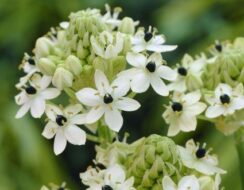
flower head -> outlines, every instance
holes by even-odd
[[[163,81],[162,78],[170,81],[175,80],[176,76],[176,73],[171,69],[165,65],[163,65],[164,61],[161,56],[161,55],[156,53],[152,54],[148,59],[145,55],[137,53],[132,53],[128,52],[126,57],[127,61],[133,68],[127,70],[120,73],[119,76],[125,78],[125,80],[130,80],[130,83],[132,91],[139,93],[145,92],[149,87],[151,85],[154,90],[155,91],[159,94],[163,96],[167,96],[169,93],[169,91],[167,87]]]
[[[43,114],[45,110],[46,104],[46,100],[55,99],[58,95],[59,97],[60,92],[58,89],[54,88],[47,88],[51,82],[51,78],[46,76],[41,77],[39,74],[38,76],[36,76],[34,80],[30,81],[30,85],[24,87],[21,92],[17,95],[15,97],[16,103],[22,107],[19,110],[16,115],[16,118],[20,118],[22,117],[30,110],[31,115],[35,118],[40,118]]]
[[[200,102],[201,95],[199,91],[195,91],[184,95],[175,93],[170,106],[168,106],[166,110],[162,115],[165,120],[167,124],[169,124],[168,136],[174,136],[178,134],[181,131],[187,132],[195,130],[197,125],[197,120],[196,116],[200,114],[205,110],[206,106],[204,103]]]
[[[119,131],[123,123],[123,118],[120,111],[134,111],[138,109],[140,105],[137,101],[127,97],[125,97],[129,89],[129,85],[119,78],[113,81],[111,85],[110,85],[108,80],[104,73],[100,70],[96,70],[94,78],[95,78],[96,89],[90,88],[84,88],[77,92],[76,96],[80,102],[87,106],[91,107],[90,111],[87,114],[86,121],[88,124],[93,123],[97,121],[104,115],[105,121],[109,128],[117,132]]]
[[[180,155],[184,165],[189,168],[197,170],[199,172],[207,175],[222,174],[226,173],[225,171],[217,167],[218,163],[218,160],[216,156],[214,155],[210,155],[210,150],[206,150],[206,145],[204,144],[201,148],[199,144],[196,145],[194,141],[192,139],[188,141],[187,140],[186,146],[185,148],[180,146],[178,146],[179,152],[180,150]]]
[[[42,134],[45,138],[50,139],[54,137],[55,135],[54,144],[54,153],[57,155],[63,152],[66,146],[67,142],[67,141],[72,144],[77,145],[81,145],[85,144],[86,139],[86,135],[85,131],[84,131],[77,126],[78,125],[83,124],[86,122],[84,114],[77,114],[82,110],[82,106],[80,104],[76,104],[74,105],[70,105],[63,109],[60,109],[59,107],[52,105],[47,105],[46,111],[47,117],[48,115],[49,120],[44,129]]]
[[[244,93],[243,85],[241,84],[237,85],[233,90],[228,84],[220,83],[215,90],[214,95],[213,97],[206,97],[206,99],[210,105],[206,111],[205,115],[209,118],[215,118],[224,115],[224,116],[233,114],[236,110],[239,110],[244,108],[244,97],[243,93]]]
[[[138,52],[148,51],[155,52],[159,53],[172,51],[176,49],[178,47],[175,45],[164,45],[165,41],[165,39],[163,35],[155,35],[151,28],[151,26],[147,32],[143,31],[145,30],[139,29],[138,32],[134,35],[136,36],[131,37],[132,49],[135,52],[140,53]]]

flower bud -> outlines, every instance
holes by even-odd
[[[204,177],[200,177],[199,179],[201,190],[213,190],[217,189],[215,187],[215,182],[211,177],[207,176],[202,176]]]
[[[45,57],[50,54],[51,49],[53,46],[53,42],[49,39],[46,37],[41,37],[37,39],[34,51],[35,54],[38,59],[42,57]]]
[[[200,77],[198,76],[192,75],[194,74],[189,74],[186,78],[186,84],[187,88],[189,91],[193,91],[198,89],[202,87],[203,85],[203,83]]]
[[[71,87],[73,82],[73,76],[71,72],[61,67],[57,68],[54,74],[52,81],[53,85],[57,87],[59,89],[64,89],[66,87]]]
[[[123,19],[120,25],[119,26],[118,30],[123,33],[130,34],[134,34],[135,32],[135,26],[134,22],[131,18],[127,17],[123,18]]]
[[[82,69],[81,61],[75,56],[74,55],[70,55],[70,57],[69,55],[65,61],[66,68],[75,75],[77,76],[81,73]]]
[[[54,73],[56,69],[56,65],[55,64],[51,59],[46,58],[42,58],[37,62],[37,66],[43,74],[50,76],[52,76]]]

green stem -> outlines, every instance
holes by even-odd
[[[239,159],[239,163],[240,173],[241,181],[243,189],[244,189],[244,127],[240,128],[235,134],[235,138],[236,148],[238,155]]]
[[[100,143],[100,141],[98,137],[93,135],[87,134],[86,133],[86,138],[90,141],[98,143]]]

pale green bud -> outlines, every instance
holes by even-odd
[[[201,78],[198,76],[193,75],[195,74],[189,74],[188,76],[187,74],[186,80],[186,84],[187,88],[189,91],[193,91],[198,89],[202,87],[203,86],[203,82]]]
[[[42,57],[45,57],[49,55],[53,46],[53,42],[49,39],[46,37],[41,37],[37,39],[35,46],[34,52],[36,56],[37,59],[38,57],[38,59]]]
[[[47,58],[42,58],[37,62],[37,66],[40,70],[40,71],[46,75],[51,76],[53,75],[56,69],[56,65],[55,64],[51,59]]]
[[[199,180],[200,185],[201,189],[202,190],[213,190],[217,189],[215,187],[215,182],[211,177],[207,176],[202,176],[204,177],[200,177]]]
[[[73,82],[73,76],[71,72],[67,70],[62,67],[58,67],[55,72],[52,80],[53,85],[55,86],[59,89],[63,89],[67,87],[71,87]]]
[[[77,76],[81,73],[82,69],[81,61],[75,56],[74,55],[70,55],[70,57],[69,55],[65,61],[65,65],[67,69],[75,75]]]
[[[129,18],[130,17],[127,17],[123,18],[123,19],[120,25],[119,26],[118,30],[123,33],[130,34],[134,34],[135,32],[135,25],[133,19]]]

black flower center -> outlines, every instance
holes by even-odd
[[[183,110],[183,107],[181,103],[177,102],[173,102],[171,106],[172,110],[175,112],[179,112]]]
[[[154,62],[151,62],[147,63],[146,67],[149,72],[155,72],[156,68],[156,64]]]
[[[110,94],[106,93],[104,96],[103,100],[105,104],[108,104],[113,102],[113,98]]]
[[[144,40],[147,42],[151,40],[153,36],[154,35],[150,32],[146,32],[144,36]]]
[[[220,100],[222,104],[229,104],[230,102],[230,97],[226,94],[224,94],[220,96]]]
[[[33,58],[29,58],[28,61],[29,64],[34,65],[35,65],[35,62]]]
[[[183,76],[186,76],[187,74],[187,70],[183,67],[179,67],[178,69],[178,73]]]
[[[60,187],[56,190],[64,190],[64,187]]]
[[[37,93],[37,90],[32,86],[28,86],[30,87],[26,87],[25,90],[27,94],[33,95]]]
[[[56,118],[56,122],[59,126],[63,126],[67,121],[67,118],[62,115],[57,115]]]
[[[195,153],[197,158],[201,158],[205,157],[206,153],[206,150],[204,148],[200,148],[195,152],[197,153]]]
[[[215,44],[215,48],[218,52],[222,52],[223,47],[222,46],[220,43],[216,43],[218,44]]]
[[[102,188],[102,190],[113,190],[113,188],[112,187],[108,185],[104,185]]]

